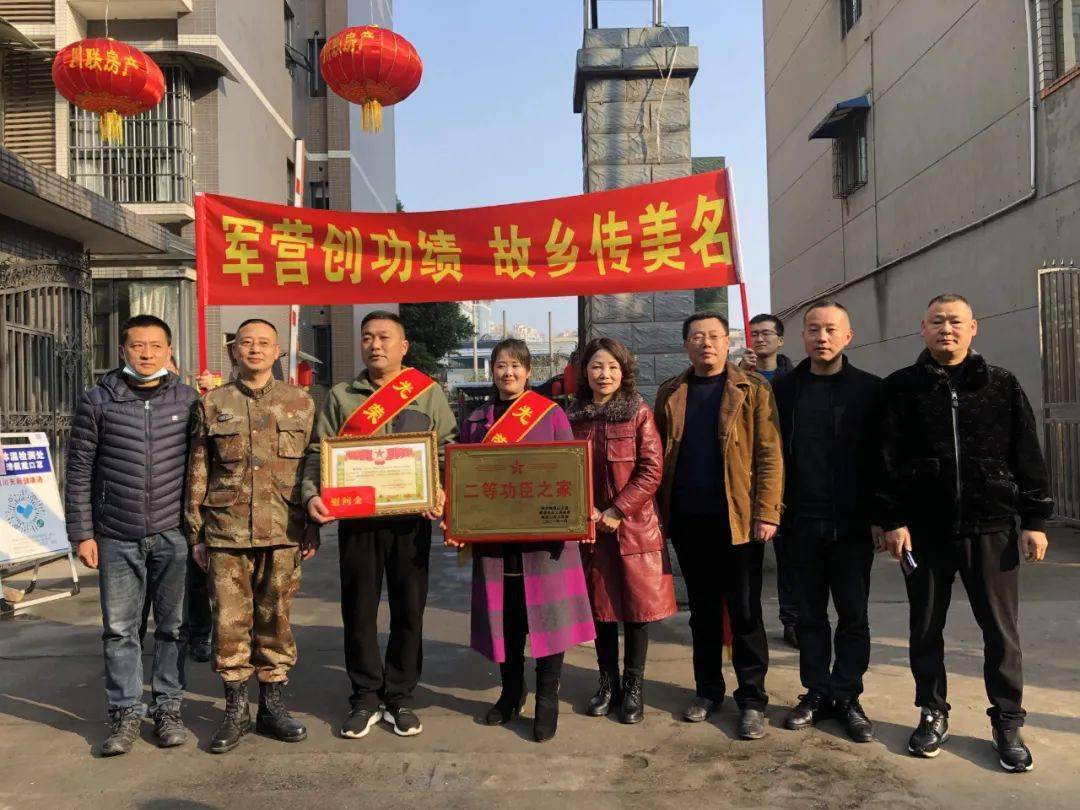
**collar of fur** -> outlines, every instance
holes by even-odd
[[[591,399],[574,399],[567,411],[568,416],[571,422],[586,421],[621,422],[631,421],[644,401],[640,394],[627,395],[620,392],[603,405],[598,405]]]

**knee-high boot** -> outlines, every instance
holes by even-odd
[[[534,722],[534,739],[538,742],[546,742],[555,736],[557,729],[559,709],[558,701],[563,653],[558,653],[537,659],[536,664],[537,686]]]

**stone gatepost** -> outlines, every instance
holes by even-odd
[[[650,27],[585,29],[583,47],[578,51],[574,90],[574,111],[582,114],[584,192],[599,191],[688,176],[692,174],[689,89],[698,68],[698,49],[689,43],[689,28]],[[579,335],[582,343],[599,336],[614,337],[631,348],[639,363],[639,386],[643,395],[651,401],[660,382],[687,367],[681,339],[681,321],[695,310],[694,290],[594,296],[579,299]]]

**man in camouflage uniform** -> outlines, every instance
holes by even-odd
[[[214,610],[213,668],[223,677],[226,699],[225,718],[211,744],[211,752],[223,753],[234,748],[251,727],[246,683],[254,672],[261,686],[256,731],[293,743],[306,737],[306,728],[290,716],[283,703],[282,688],[297,656],[289,619],[291,602],[300,587],[300,561],[314,555],[317,541],[305,541],[305,517],[299,496],[303,457],[314,419],[314,402],[302,389],[274,380],[271,369],[280,354],[275,327],[259,318],[243,322],[237,332],[233,350],[239,371],[237,379],[204,395],[193,416],[185,508],[189,539],[195,559],[206,571]]]

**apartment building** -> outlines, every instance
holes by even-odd
[[[6,147],[155,222],[182,239],[188,249],[149,262],[144,255],[91,257],[93,281],[93,368],[98,374],[114,365],[119,326],[131,312],[153,312],[176,326],[177,360],[183,370],[195,370],[197,353],[193,248],[194,196],[201,191],[292,204],[297,139],[303,139],[305,205],[345,210],[390,211],[395,209],[394,110],[386,110],[383,130],[375,135],[361,132],[359,110],[326,90],[317,68],[319,51],[328,36],[347,26],[372,23],[392,28],[390,0],[32,0],[0,0],[0,16],[45,52],[7,53],[3,63],[3,142]],[[166,76],[166,95],[158,107],[126,122],[123,146],[102,146],[95,117],[71,106],[51,88],[48,56],[76,39],[107,35],[138,46],[158,62]],[[301,314],[301,349],[323,362],[315,367],[318,384],[352,377],[359,370],[358,325],[365,308],[349,306],[304,307]],[[242,320],[255,315],[272,320],[287,334],[287,307],[212,307],[207,314],[211,369],[229,372],[225,344]]]
[[[1037,291],[1040,267],[1080,255],[1080,0],[763,0],[772,302],[794,335],[807,304],[823,295],[838,298],[851,310],[856,333],[851,352],[856,363],[881,374],[912,362],[920,349],[919,320],[931,295],[956,291],[970,298],[980,322],[977,349],[1018,374],[1040,418],[1044,418]],[[799,340],[788,340],[788,347],[798,354]]]

